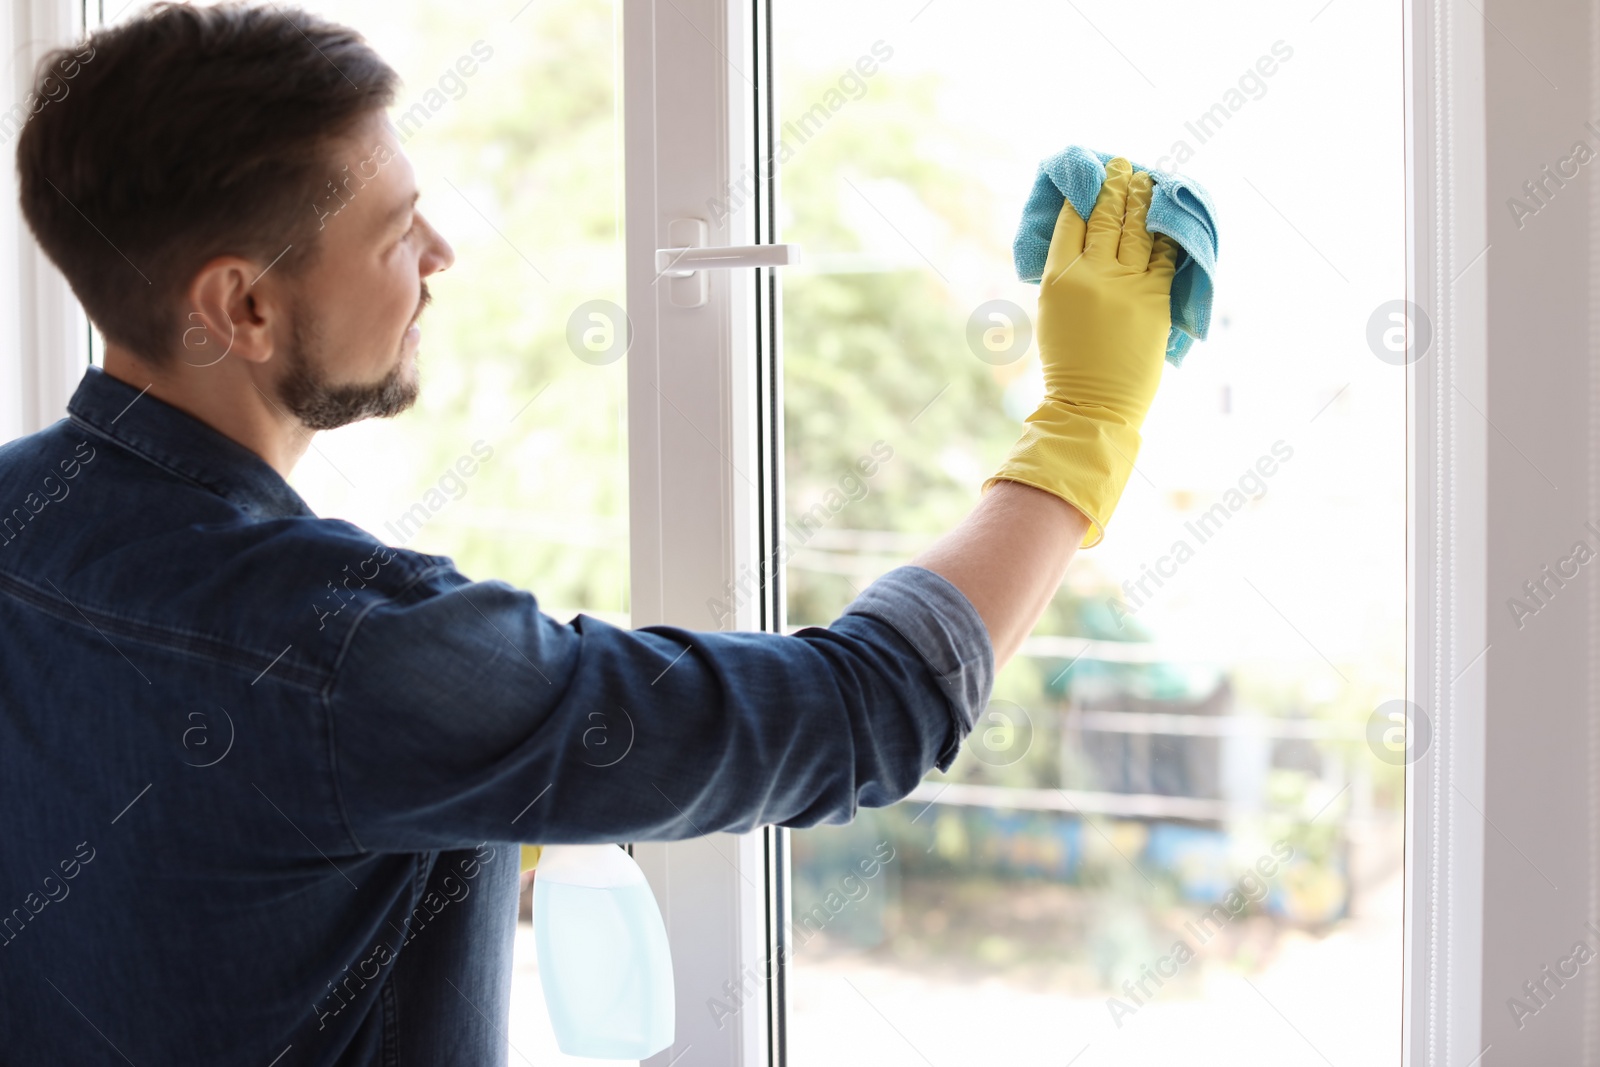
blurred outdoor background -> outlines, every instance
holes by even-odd
[[[1385,3],[917,3],[892,6],[786,0],[773,18],[790,158],[782,170],[781,236],[805,245],[806,265],[783,274],[789,514],[810,510],[878,440],[894,450],[859,495],[804,541],[789,568],[788,625],[825,624],[876,575],[910,557],[963,515],[1041,394],[1037,356],[1006,333],[1005,300],[1031,315],[1038,293],[1010,270],[1011,239],[1041,158],[1075,142],[1201,181],[1217,204],[1221,261],[1210,337],[1164,377],[1134,474],[1103,544],[1082,554],[1023,654],[1000,675],[990,713],[948,775],[932,774],[911,800],[840,827],[794,834],[791,1063],[960,1064],[1379,1064],[1400,1062],[1403,767],[1380,759],[1364,738],[1375,708],[1404,694],[1404,379],[1366,340],[1374,309],[1405,294],[1400,19]],[[865,55],[881,60],[871,77],[840,79]]]
[[[794,833],[790,1064],[964,1064],[1376,1064],[1399,1063],[1403,769],[1365,740],[1375,709],[1404,695],[1404,375],[1368,345],[1369,320],[1404,292],[1401,22],[1393,5],[1373,0],[1184,3],[775,0],[773,16],[784,140],[780,235],[805,246],[805,264],[783,273],[788,513],[826,518],[789,529],[787,627],[826,624],[877,575],[907,560],[967,512],[1039,396],[1039,363],[1003,303],[1031,316],[1038,288],[1015,281],[1010,242],[1040,159],[1074,142],[1182,172],[1206,185],[1216,203],[1222,255],[1210,338],[1164,377],[1133,478],[1102,545],[1082,554],[1025,651],[998,679],[991,712],[948,774],[933,774],[910,800],[843,826]],[[467,574],[530,587],[550,614],[629,621],[624,360],[585,362],[566,343],[569,317],[588,300],[623,302],[619,7],[610,0],[535,0],[465,6],[437,0],[317,0],[306,5],[360,28],[407,78],[395,115],[424,194],[420,207],[457,248],[458,265],[432,280],[422,348],[423,398],[410,414],[320,436],[294,481],[318,513],[350,519],[387,541],[453,557]],[[520,941],[512,1063],[555,1063],[526,928]],[[449,470],[480,441],[493,452],[469,480]]]

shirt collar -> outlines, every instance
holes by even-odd
[[[72,420],[124,447],[132,453],[170,473],[197,484],[225,498],[255,519],[315,515],[303,500],[273,468],[253,452],[186,413],[102,371],[90,365],[67,407]]]

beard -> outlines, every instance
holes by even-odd
[[[286,355],[286,371],[277,388],[283,405],[309,429],[315,431],[335,429],[371,417],[388,418],[399,414],[414,405],[420,391],[420,377],[409,373],[404,355],[384,377],[375,383],[333,384],[328,379],[320,331],[307,315],[296,314],[291,325],[291,346]],[[432,299],[424,283],[414,322]]]

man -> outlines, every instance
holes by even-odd
[[[615,842],[849,820],[859,805],[889,805],[953,759],[1003,665],[1039,618],[1079,543],[1096,541],[1125,484],[1161,371],[1174,248],[1144,229],[1151,182],[1116,160],[1090,220],[1062,210],[1036,324],[1049,396],[968,519],[917,560],[877,580],[833,625],[790,636],[621,629],[581,616],[565,626],[541,614],[529,592],[463,577],[447,559],[386,546],[349,523],[316,518],[285,481],[316,431],[405,410],[418,394],[416,361],[429,276],[452,266],[452,249],[418,209],[413,173],[385,116],[397,76],[354,32],[279,6],[199,8],[164,4],[40,65],[78,56],[71,98],[31,114],[16,148],[24,216],[107,340],[104,369],[89,369],[59,424],[0,448],[0,806],[7,820],[0,873],[0,1051],[9,1063],[504,1063],[518,842]],[[582,744],[593,712],[625,707],[636,734],[626,774],[594,767]]]

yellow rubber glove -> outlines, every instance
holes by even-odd
[[[1001,479],[1020,482],[1056,494],[1082,512],[1090,521],[1082,548],[1097,544],[1133,470],[1141,442],[1139,431],[1161,378],[1170,324],[1170,290],[1178,248],[1166,235],[1151,235],[1145,227],[1153,186],[1148,172],[1133,173],[1128,160],[1117,156],[1107,164],[1107,176],[1087,223],[1066,200],[1058,217],[1041,282],[1036,327],[1046,392],[1045,400],[1026,421],[1024,433],[998,472],[982,486],[985,492]]]

